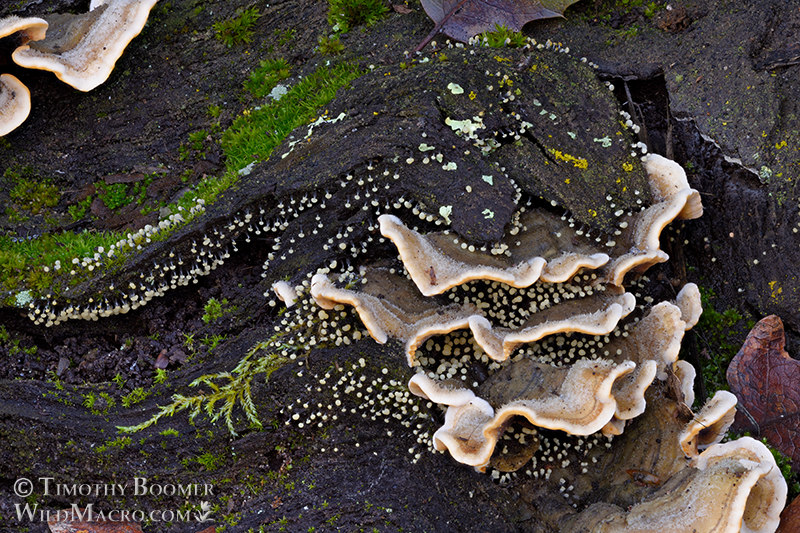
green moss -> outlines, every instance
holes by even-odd
[[[10,222],[14,223],[19,222],[26,222],[30,217],[25,215],[18,210],[11,206],[6,206],[4,213],[7,218],[8,218]]]
[[[223,134],[221,143],[228,160],[228,170],[238,171],[253,161],[266,159],[292,130],[306,123],[316,115],[319,108],[327,104],[335,95],[338,89],[347,85],[362,73],[355,63],[346,62],[330,67],[320,67],[296,84],[281,99],[254,111],[245,111],[241,116],[236,118],[230,128]]]
[[[328,22],[336,32],[346,32],[355,27],[361,25],[371,25],[377,22],[388,13],[388,8],[386,3],[382,0],[329,0]]]
[[[712,300],[717,297],[711,289],[700,287],[703,312],[697,325],[693,330],[696,334],[701,346],[699,361],[701,374],[709,397],[713,395],[717,390],[728,390],[726,375],[727,367],[740,348],[743,339],[746,334],[754,325],[753,319],[746,320],[736,309],[727,309],[721,312],[714,307]]]
[[[73,221],[77,221],[83,219],[91,205],[92,201],[92,197],[90,196],[75,204],[68,206],[68,211]]]
[[[184,338],[184,339],[182,343],[184,347],[186,347],[188,350],[193,351],[194,349],[194,341],[195,343],[194,334],[192,333],[184,333],[182,334]]]
[[[10,190],[10,198],[24,209],[28,210],[33,214],[38,214],[44,208],[54,207],[58,202],[60,195],[58,188],[51,184],[22,179]]]
[[[222,108],[218,105],[217,105],[212,104],[208,106],[207,112],[209,116],[213,119],[218,119],[221,114]]]
[[[0,326],[0,346],[6,349],[9,356],[15,357],[21,354],[26,354],[31,356],[36,354],[38,350],[37,345],[32,345],[24,346],[24,344],[29,344],[30,340],[18,337],[8,332],[4,326]]]
[[[210,134],[207,130],[203,129],[188,134],[188,143],[181,143],[179,150],[179,159],[182,161],[186,160],[191,156],[205,157],[206,153],[206,143],[209,139]]]
[[[126,184],[122,183],[118,183],[109,185],[102,182],[95,183],[97,189],[99,198],[108,209],[113,210],[127,205],[133,201],[133,198],[128,196],[128,188]]]
[[[228,47],[243,43],[251,43],[254,32],[254,27],[261,15],[256,6],[251,8],[239,11],[237,16],[227,20],[214,23],[213,28],[216,33],[216,38]]]
[[[103,392],[98,395],[93,391],[83,395],[83,400],[82,405],[88,409],[94,415],[104,415],[108,413],[108,410],[116,405],[116,401],[107,393]]]
[[[55,207],[58,203],[61,195],[57,187],[47,180],[36,175],[32,167],[11,166],[5,170],[3,176],[5,184],[9,189],[9,196],[11,200],[19,210],[24,210],[32,214],[39,214],[43,209]]]
[[[626,39],[632,38],[638,35],[640,31],[640,27],[634,24],[620,31],[619,34],[621,38]]]
[[[209,134],[206,130],[202,129],[195,132],[190,133],[188,137],[189,141],[189,145],[192,150],[198,151],[202,152],[204,142],[207,138]]]
[[[208,206],[239,179],[238,171],[253,161],[266,159],[293,129],[310,121],[335,95],[338,90],[363,73],[356,63],[344,62],[337,65],[320,67],[299,82],[280,99],[256,111],[243,113],[222,136],[222,146],[227,157],[227,170],[218,176],[206,176],[175,203],[164,208],[172,213],[177,213],[181,207],[185,225],[192,218],[187,214],[200,198]],[[95,274],[78,269],[71,275],[73,258],[93,257],[98,248],[110,249],[111,245],[124,238],[126,234],[115,232],[83,232],[79,233],[66,232],[18,242],[11,236],[0,236],[0,298],[8,305],[14,305],[17,295],[29,290],[34,298],[49,294],[54,297],[59,296],[66,287],[74,286]],[[147,186],[151,178],[130,186],[106,186],[102,181],[98,188],[98,195],[109,208],[115,209],[135,201],[142,203],[145,199]],[[203,129],[191,136],[189,142],[192,149],[204,149],[209,134]],[[69,212],[71,216],[78,219],[84,216],[91,202],[90,197]],[[125,261],[125,253],[117,253],[114,258],[105,260],[105,268],[116,268]],[[7,172],[7,180],[24,178],[33,171],[24,169]],[[165,231],[150,237],[154,242],[166,239],[171,232]],[[58,260],[62,267],[57,271],[53,267]],[[48,189],[51,199],[47,202],[52,202],[53,189]]]
[[[126,381],[119,372],[112,378],[112,382],[114,382],[119,388],[123,387]]]
[[[792,467],[792,462],[791,458],[785,455],[779,450],[775,448],[769,443],[765,437],[761,437],[761,442],[765,444],[772,454],[781,473],[785,479],[786,479],[789,491],[787,501],[793,501],[800,493],[800,478],[797,473],[793,472]]]
[[[83,406],[90,409],[93,408],[96,400],[96,398],[93,392],[91,392],[83,396],[84,397]]]
[[[41,294],[46,293],[59,294],[63,286],[54,282],[54,269],[50,267],[58,260],[61,264],[61,270],[68,273],[73,258],[92,257],[99,246],[107,248],[122,237],[122,234],[114,232],[65,232],[58,234],[47,234],[35,239],[17,240],[9,236],[0,236],[0,270],[3,274],[0,278],[0,289],[11,292],[20,291],[26,288]],[[7,303],[13,304],[15,299],[12,295],[5,298]]]
[[[282,30],[278,29],[274,30],[273,34],[279,46],[283,46],[289,43],[294,40],[297,34],[297,30],[293,28]]]
[[[651,19],[660,11],[666,8],[664,5],[657,2],[651,1],[644,6],[644,15],[649,19]]]
[[[290,361],[286,358],[278,355],[278,351],[288,347],[278,341],[280,335],[275,335],[267,341],[256,344],[239,363],[233,371],[201,376],[189,385],[195,387],[201,385],[208,387],[211,391],[194,396],[174,395],[172,404],[162,406],[157,414],[137,426],[118,427],[121,432],[137,432],[156,423],[165,416],[172,416],[180,411],[189,410],[191,420],[204,411],[214,423],[223,417],[230,432],[236,436],[232,416],[234,406],[240,405],[251,425],[257,428],[261,427],[251,395],[251,382],[257,376],[263,374],[267,381],[273,372]]]
[[[84,231],[78,233],[67,231],[56,234],[47,234],[34,239],[21,240],[8,235],[0,236],[0,286],[0,297],[6,304],[13,305],[15,294],[29,289],[34,292],[34,297],[41,297],[46,294],[57,296],[67,287],[74,286],[88,278],[92,274],[76,267],[74,276],[71,272],[73,259],[94,256],[99,247],[108,251],[113,244],[127,237],[127,233]],[[235,182],[237,177],[235,173],[204,179],[192,190],[188,191],[179,201],[166,207],[172,213],[178,212],[177,206],[182,207],[186,223],[191,219],[187,214],[200,197],[210,204],[219,194]],[[124,189],[101,185],[99,196],[109,208],[114,209],[135,201],[141,204],[146,198],[146,187],[150,183],[149,179]],[[117,253],[114,258],[104,260],[106,268],[114,268],[124,262],[124,253]],[[82,206],[70,211],[73,217],[85,216],[85,210],[91,203],[91,196]],[[166,231],[149,237],[153,241],[166,239],[170,232]],[[54,267],[57,261],[61,264],[60,270]]]
[[[513,48],[520,47],[526,44],[527,39],[522,33],[511,30],[505,25],[496,24],[494,31],[488,32],[481,34],[481,41],[483,45],[496,48],[509,47]]]
[[[285,59],[281,58],[261,61],[256,69],[251,73],[249,78],[244,83],[244,88],[256,98],[263,98],[269,94],[278,82],[289,77],[290,70],[290,66]]]
[[[183,195],[176,204],[186,212],[194,206],[198,199],[203,199],[208,206],[215,201],[219,195],[238,181],[238,176],[236,172],[226,172],[219,176],[208,176],[196,184],[194,188]],[[172,212],[177,212],[173,205],[167,207]]]
[[[219,464],[223,462],[222,458],[218,457],[213,454],[209,452],[206,452],[201,455],[196,457],[195,461],[209,471],[213,471],[218,468]]]
[[[204,314],[202,317],[203,322],[207,324],[211,323],[236,310],[236,306],[229,306],[229,303],[227,299],[218,300],[215,298],[210,298],[204,306]]]
[[[154,384],[159,384],[163,383],[167,380],[168,374],[166,370],[160,368],[155,370]]]
[[[108,441],[94,449],[96,453],[103,453],[110,450],[112,448],[123,449],[133,443],[130,436],[121,436],[117,438],[109,441]]]
[[[99,181],[94,184],[96,191],[97,198],[110,210],[115,210],[133,203],[140,204],[144,203],[146,199],[147,188],[153,181],[155,175],[146,176],[143,180],[131,184],[121,183],[108,184],[103,181]],[[78,220],[85,216],[86,211],[91,205],[92,201],[92,197],[90,196],[77,204],[69,206],[68,211],[74,220]]]
[[[149,394],[141,387],[137,387],[128,394],[121,398],[121,403],[126,409],[133,405],[139,403],[145,399]]]
[[[208,346],[209,353],[213,351],[219,344],[221,342],[227,337],[224,335],[214,334],[216,335],[206,335],[199,341],[204,345]]]
[[[320,53],[324,55],[337,55],[344,51],[344,46],[339,39],[338,34],[330,37],[326,36],[320,36],[318,40],[318,46],[317,48]]]

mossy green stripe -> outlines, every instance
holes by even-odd
[[[222,147],[228,159],[227,165],[228,169],[237,171],[254,161],[267,159],[275,148],[280,145],[291,131],[313,119],[319,109],[331,101],[339,89],[347,85],[363,73],[356,63],[345,62],[331,67],[322,66],[301,80],[280,99],[264,107],[239,116],[222,136]]]
[[[364,73],[356,62],[343,62],[333,66],[322,66],[301,80],[280,99],[260,109],[240,115],[223,134],[221,143],[227,159],[227,170],[220,176],[207,177],[176,203],[185,209],[186,214],[200,197],[209,205],[223,192],[239,180],[238,170],[255,161],[267,159],[275,148],[296,128],[311,121],[334,97],[339,90]],[[92,257],[98,247],[108,248],[126,235],[120,232],[73,232],[67,231],[59,234],[47,235],[29,241],[13,242],[10,237],[0,236],[0,301],[8,305],[14,305],[16,291],[31,290],[34,297],[40,297],[49,292],[57,296],[63,289],[62,283],[55,283],[57,277],[71,286],[90,275],[80,268],[77,276],[69,276],[73,258]],[[57,259],[62,263],[61,273],[44,272],[42,267],[53,265]],[[170,232],[166,231],[151,237],[155,241],[164,240]],[[111,263],[118,266],[122,259],[119,254]],[[174,206],[168,206],[172,212],[177,212]]]

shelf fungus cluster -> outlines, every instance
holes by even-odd
[[[107,80],[130,41],[141,32],[157,0],[94,0],[90,6],[90,11],[82,14],[52,14],[42,18],[34,17],[22,18],[13,16],[0,20],[0,38],[13,36],[19,45],[12,55],[13,62],[22,67],[53,72],[60,80],[81,91],[90,91]],[[5,73],[0,78],[0,136],[6,135],[24,122],[31,109],[30,92],[16,77]]]
[[[402,343],[406,361],[416,372],[408,384],[410,392],[444,408],[443,425],[433,434],[433,446],[462,463],[504,479],[528,475],[530,483],[554,484],[568,505],[559,525],[565,531],[774,531],[786,497],[786,485],[768,449],[749,437],[721,444],[735,412],[735,396],[719,391],[698,413],[692,413],[694,368],[678,358],[683,334],[695,325],[702,311],[698,287],[687,283],[672,301],[655,302],[636,293],[645,269],[669,258],[659,247],[660,232],[675,219],[693,219],[703,214],[698,192],[690,188],[684,171],[674,162],[653,154],[643,157],[653,204],[622,217],[613,242],[597,244],[548,208],[522,207],[497,254],[466,249],[449,233],[421,233],[410,228],[394,215],[379,216],[380,232],[396,246],[402,266],[384,263],[362,266],[359,275],[340,276],[337,283],[320,271],[311,279],[311,295],[320,307],[352,306],[374,340],[382,344],[394,339]],[[280,298],[292,299],[284,287],[275,287]]]

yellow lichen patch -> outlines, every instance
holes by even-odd
[[[771,298],[775,298],[777,299],[779,295],[783,293],[782,287],[779,286],[777,280],[774,280],[768,283],[771,293]]]
[[[570,154],[564,153],[558,150],[554,149],[549,149],[549,152],[558,160],[572,163],[576,167],[582,169],[588,168],[588,161],[585,159],[576,157]]]

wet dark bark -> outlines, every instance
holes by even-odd
[[[553,200],[597,233],[609,229],[612,210],[604,200],[628,155],[626,146],[613,146],[611,154],[589,140],[582,153],[595,170],[592,180],[563,182],[575,169],[554,159],[548,149],[569,143],[569,130],[616,128],[615,98],[636,100],[653,150],[674,152],[679,163],[693,162],[690,183],[702,191],[707,215],[685,227],[670,255],[683,255],[695,271],[665,270],[660,290],[668,294],[669,279],[696,281],[696,271],[732,306],[779,313],[790,331],[800,327],[793,270],[798,261],[794,188],[761,183],[750,171],[724,161],[724,154],[701,137],[706,119],[694,120],[690,93],[680,92],[679,106],[689,121],[677,121],[670,108],[675,79],[664,58],[638,59],[630,49],[595,54],[607,79],[631,82],[628,92],[608,92],[592,72],[564,55],[502,51],[503,62],[491,52],[442,51],[448,60],[402,69],[403,53],[426,34],[430,25],[420,10],[410,15],[394,15],[378,29],[343,37],[348,53],[376,69],[356,81],[327,107],[329,118],[345,112],[347,120],[318,126],[310,140],[289,151],[289,141],[305,137],[308,127],[300,127],[277,152],[190,224],[131,258],[123,268],[78,285],[57,309],[103,295],[109,284],[124,288],[175,254],[190,257],[192,244],[217,231],[231,259],[196,285],[177,289],[136,312],[95,322],[71,321],[52,329],[35,326],[15,308],[0,308],[0,320],[24,348],[37,345],[36,355],[2,350],[0,396],[0,520],[17,529],[13,483],[20,478],[54,477],[60,483],[123,483],[141,475],[154,483],[209,483],[215,486],[214,517],[237,523],[229,529],[316,530],[497,531],[550,531],[564,509],[551,501],[538,502],[520,487],[503,487],[440,454],[426,452],[413,463],[416,437],[397,420],[373,422],[349,411],[325,428],[299,429],[280,408],[305,397],[311,404],[333,402],[332,390],[317,391],[309,374],[348,367],[364,357],[368,379],[379,378],[384,367],[401,384],[410,376],[398,345],[379,346],[367,338],[349,347],[312,350],[303,369],[287,365],[266,382],[256,378],[253,395],[264,430],[249,429],[241,409],[234,411],[238,438],[202,415],[190,421],[185,411],[131,437],[130,445],[108,446],[120,436],[115,427],[142,423],[177,394],[196,395],[189,383],[204,374],[230,371],[253,345],[270,337],[282,318],[263,296],[277,279],[300,283],[307,274],[333,260],[357,263],[344,253],[322,248],[343,227],[352,226],[349,243],[366,241],[376,208],[352,197],[367,190],[340,186],[348,174],[372,181],[380,211],[416,216],[390,205],[401,197],[435,215],[441,206],[453,206],[453,229],[466,240],[480,245],[501,237],[514,211],[512,180],[545,209]],[[222,128],[255,102],[244,94],[241,83],[263,57],[287,57],[297,74],[307,74],[323,60],[314,50],[318,37],[328,32],[323,3],[295,0],[266,4],[252,44],[228,49],[214,38],[211,23],[230,17],[241,3],[176,1],[159,4],[145,30],[119,62],[111,80],[91,94],[78,93],[44,72],[22,71],[4,60],[1,64],[28,84],[35,104],[31,118],[0,147],[2,166],[30,165],[64,191],[64,204],[82,197],[100,177],[157,173],[150,195],[165,202],[175,199],[185,187],[179,176],[222,173],[225,162],[218,146],[184,160],[179,149],[191,132],[210,127],[209,104],[222,106]],[[289,221],[281,236],[283,243],[304,232],[292,255],[272,260],[265,279],[260,274],[277,235],[243,240],[248,227],[225,228],[248,212],[269,220],[281,218],[278,203],[331,192],[326,209],[309,209]],[[498,84],[493,72],[504,70],[523,76],[535,63],[544,74],[528,79],[525,96],[503,106],[489,107],[495,96],[478,90],[474,100],[457,99],[445,88],[451,81],[469,90]],[[483,137],[499,139],[499,149],[486,158],[444,124],[447,117],[468,118],[485,111]],[[96,500],[99,505],[130,508],[178,508],[185,500],[166,496]],[[154,221],[133,212],[77,222],[73,227],[126,228]],[[18,14],[85,9],[88,1],[23,2]],[[211,325],[202,321],[203,307],[210,297],[228,299],[237,309]],[[420,143],[435,144],[445,160],[457,163],[458,173],[421,163]],[[54,229],[37,217],[10,229],[23,237],[72,226],[67,222]],[[502,137],[514,126],[509,114],[518,112],[534,125],[518,142]],[[40,484],[34,501],[51,509],[70,506],[74,498],[43,495]],[[87,394],[104,392],[117,401],[113,407],[83,407]],[[162,352],[170,361],[168,382],[155,385],[155,363]],[[597,28],[576,15],[563,34],[578,41],[581,30]],[[149,393],[143,401],[125,409],[120,399],[140,386]],[[372,243],[369,259],[394,259],[393,247]],[[563,118],[557,127],[532,104],[533,96]],[[203,527],[195,523],[153,527],[152,531],[197,531]],[[198,343],[200,337],[227,335],[214,351]],[[796,138],[793,110],[781,114],[785,130]],[[630,191],[645,186],[639,169],[629,175]],[[784,289],[779,299],[764,291],[776,279]],[[618,208],[632,206],[636,198],[629,194],[616,198]],[[634,65],[626,71],[607,65],[613,60]],[[761,238],[731,239],[731,230]],[[194,351],[186,346],[186,335],[195,335]],[[295,31],[285,43],[275,44],[286,31]],[[495,176],[492,188],[481,179],[487,173]],[[755,258],[760,259],[760,268],[742,268]],[[772,145],[781,139],[770,130]]]

